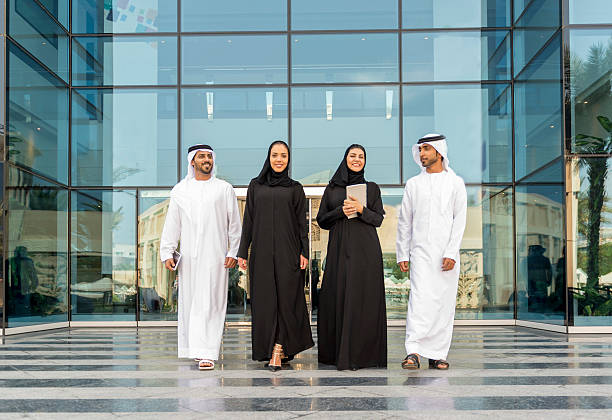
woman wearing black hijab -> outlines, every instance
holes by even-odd
[[[383,221],[384,213],[380,190],[376,183],[366,181],[364,177],[366,154],[364,146],[353,144],[346,150],[344,158],[325,190],[316,220],[320,227],[330,231],[329,236],[326,267],[319,297],[319,308],[317,324],[318,336],[318,360],[322,363],[335,365],[338,370],[371,367],[387,367],[386,312],[382,253],[376,229]],[[346,197],[346,185],[367,184],[367,204]],[[349,219],[348,216],[356,213],[358,217]]]
[[[248,257],[250,283],[252,322],[252,360],[269,361],[267,365],[273,372],[281,368],[281,359],[290,360],[298,353],[314,346],[304,293],[304,275],[301,270],[307,267],[308,247],[306,213],[307,203],[302,185],[288,177],[290,154],[287,144],[276,140],[269,148],[267,158],[259,175],[251,181],[248,187],[241,239],[238,255],[240,267],[246,269]],[[248,251],[251,244],[251,253],[249,258]]]

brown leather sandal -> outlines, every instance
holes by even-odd
[[[412,370],[420,369],[420,359],[418,354],[413,353],[406,356],[406,358],[402,361],[401,365],[403,369]]]
[[[429,359],[429,368],[431,369],[444,370],[448,370],[450,366],[448,362],[445,360],[441,359],[437,360]]]

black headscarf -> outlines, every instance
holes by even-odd
[[[272,143],[269,148],[266,160],[260,173],[254,180],[261,184],[272,186],[283,186],[288,187],[296,184],[296,181],[292,180],[288,175],[290,160],[290,150],[288,145],[283,141],[279,140]],[[271,150],[273,146],[278,144],[282,144],[287,148],[288,154],[288,163],[286,168],[281,172],[275,172],[270,163]]]
[[[359,172],[355,172],[348,167],[346,160],[350,150],[356,148],[362,150],[364,154],[364,160],[366,160],[366,152],[364,147],[358,144],[351,144],[346,150],[342,161],[329,183],[333,185],[344,187],[350,185],[366,183],[364,176],[365,165]]]

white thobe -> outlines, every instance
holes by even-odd
[[[424,171],[407,181],[399,214],[396,250],[398,262],[410,260],[410,291],[407,315],[405,347],[408,354],[415,353],[430,359],[446,359],[451,343],[460,265],[460,246],[466,223],[467,201],[465,185],[462,179],[453,172],[445,170],[440,173],[428,173]],[[445,272],[441,269],[443,257],[455,260],[454,269]]]
[[[182,258],[178,266],[179,279],[178,314],[178,357],[196,358],[218,360],[226,313],[228,286],[228,271],[224,266],[226,256],[236,258],[240,240],[241,230],[240,215],[234,190],[230,184],[214,177],[206,181],[199,181],[193,178],[183,180],[172,189],[169,206],[160,243],[160,256],[162,261],[171,258],[180,241],[180,251]]]

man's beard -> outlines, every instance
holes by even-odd
[[[214,166],[214,164],[210,164],[208,171],[205,167],[206,164],[199,165],[201,166],[196,167],[197,171],[205,175],[207,175],[211,174]]]
[[[424,163],[423,160],[421,162],[425,168],[429,167],[436,163],[438,160],[437,156],[436,158],[435,158],[431,160],[427,160],[427,158]]]

